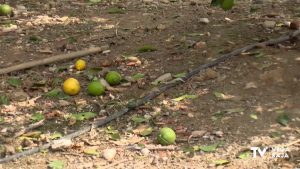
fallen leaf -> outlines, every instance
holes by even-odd
[[[140,60],[138,57],[134,56],[129,56],[125,58],[127,59],[126,60],[133,62],[141,61]]]
[[[250,114],[250,118],[254,119],[255,120],[259,119],[258,118],[256,114]]]
[[[63,117],[64,115],[64,113],[58,110],[54,110],[54,111],[49,112],[45,114],[45,118],[48,119],[52,119],[56,117]]]
[[[44,96],[52,98],[61,99],[67,99],[71,97],[67,95],[61,90],[59,89],[54,89],[49,92],[45,94],[44,95]]]
[[[38,138],[41,136],[42,132],[40,131],[30,131],[32,132],[28,132],[22,135],[22,137]]]
[[[129,66],[136,66],[136,62],[130,62],[125,65]]]
[[[0,117],[0,123],[1,125],[4,121],[5,123],[5,119],[2,117]]]
[[[195,146],[193,147],[184,147],[183,150],[184,153],[192,153],[190,154],[196,153],[194,152],[198,150],[194,150],[199,148]]]
[[[143,136],[147,136],[151,134],[153,130],[153,128],[151,127],[148,128],[140,132],[140,135]]]
[[[121,138],[121,137],[118,130],[116,130],[110,126],[108,126],[105,131],[106,133],[110,135],[110,139],[115,140],[120,140]]]
[[[4,105],[1,111],[2,112],[16,112],[17,109],[16,106],[12,105]]]
[[[62,137],[62,134],[56,131],[50,135],[50,139],[53,140],[57,139]]]
[[[16,31],[18,28],[18,26],[13,24],[9,24],[5,27],[3,27],[0,29],[1,31],[7,33],[5,32],[9,32]]]
[[[275,131],[270,133],[271,138],[278,138],[282,136],[282,132],[278,131]]]
[[[185,77],[187,73],[186,72],[182,72],[184,73],[180,73],[173,76],[176,78],[180,78]]]
[[[216,98],[223,100],[228,100],[233,98],[236,96],[230,95],[226,95],[222,93],[219,92],[215,92],[213,93]]]
[[[230,162],[227,160],[222,159],[220,160],[215,160],[214,163],[216,165],[222,165],[227,164]]]
[[[98,3],[104,1],[102,0],[89,0],[90,3]]]
[[[141,123],[148,121],[149,120],[142,116],[133,116],[131,119],[132,121],[136,123],[136,124]]]
[[[144,78],[144,74],[138,73],[134,75],[131,77],[135,80],[141,79]]]
[[[175,129],[176,132],[174,133],[179,134],[186,134],[188,129],[188,128],[182,125],[178,125]]]
[[[226,109],[225,111],[228,113],[237,113],[245,111],[245,109],[243,108],[234,108],[230,109]]]
[[[84,112],[82,113],[75,113],[70,115],[71,118],[75,118],[76,120],[81,121],[88,120],[97,116],[97,114],[92,112]]]
[[[194,48],[197,49],[201,49],[206,48],[206,42],[199,41],[201,42],[197,42],[194,44]]]
[[[250,156],[251,152],[250,151],[247,151],[240,153],[238,157],[241,159],[248,159]]]
[[[189,140],[191,138],[195,138],[204,136],[207,132],[208,131],[202,130],[195,130],[197,131],[193,131],[189,137]]]
[[[9,105],[10,103],[9,98],[5,95],[0,95],[0,105]]]
[[[31,116],[31,120],[37,122],[37,121],[41,121],[41,120],[45,119],[44,115],[40,113],[35,113]]]
[[[49,163],[49,167],[53,169],[63,169],[65,164],[64,165],[64,161],[58,160],[54,160]]]
[[[44,49],[42,49],[38,51],[38,52],[46,54],[52,54],[54,52],[50,50],[52,49],[46,48]]]
[[[96,148],[88,148],[83,151],[84,153],[84,154],[97,156],[97,158],[100,154]]]
[[[154,85],[158,85],[159,83],[163,83],[171,80],[172,78],[172,77],[171,73],[168,73],[164,74],[160,76],[150,84]]]
[[[41,97],[42,96],[38,96],[36,97],[35,97],[26,101],[20,102],[18,102],[18,105],[22,107],[32,107],[36,106],[36,105],[35,101]]]
[[[280,113],[282,114],[278,115],[277,119],[276,119],[278,123],[284,126],[287,126],[290,120],[290,119],[287,113]]]
[[[217,147],[218,147],[219,143],[215,144],[205,146],[201,146],[199,147],[200,149],[201,150],[205,152],[212,152],[216,151]]]
[[[185,95],[179,97],[171,100],[176,101],[178,102],[186,99],[194,99],[198,97],[197,95],[189,95],[185,94]]]
[[[212,120],[215,120],[223,118],[224,115],[234,113],[240,113],[244,111],[244,109],[242,108],[235,108],[231,109],[221,110],[214,113],[212,118],[214,119]]]
[[[246,89],[257,88],[257,86],[255,82],[250,82],[246,84],[244,88]]]
[[[21,86],[22,81],[18,78],[17,78],[13,77],[15,78],[10,78],[8,79],[8,83],[12,86],[17,87]]]
[[[68,106],[72,103],[69,102],[64,100],[59,100],[59,105],[63,107]]]
[[[111,29],[115,27],[115,25],[111,24],[106,24],[100,27],[104,30],[108,30]]]
[[[118,133],[112,133],[114,134],[110,134],[110,139],[114,140],[117,141],[115,140],[120,140],[121,138],[120,134]]]
[[[136,135],[134,135],[130,137],[125,139],[121,139],[116,141],[109,141],[119,146],[124,146],[129,145],[136,144],[144,140],[146,138],[142,137]]]
[[[196,33],[198,32],[194,33],[188,33],[185,35],[193,37],[196,36],[204,36],[206,34],[200,33]]]

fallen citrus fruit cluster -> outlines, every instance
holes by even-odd
[[[63,91],[67,94],[73,96],[73,95],[77,95],[80,91],[81,88],[78,80],[74,78],[69,78],[65,80],[63,84]],[[105,92],[105,86],[98,80],[94,81],[93,81],[88,84],[87,91],[90,95],[95,96],[99,96],[104,94]],[[116,71],[110,71],[106,74],[105,79],[110,85],[117,85],[121,83],[122,78],[120,74]],[[80,59],[75,62],[75,69],[79,71],[86,69],[86,61]]]
[[[168,127],[164,127],[163,129],[162,127],[158,133],[157,138],[158,143],[162,145],[169,145],[174,144],[176,139],[176,135],[174,131],[170,128]],[[73,95],[77,95],[80,91],[81,88],[78,80],[74,78],[69,78],[64,81],[63,86],[63,91],[67,94],[73,96]],[[99,96],[104,94],[105,92],[105,87],[101,82],[100,80],[94,80],[88,84],[87,89],[88,94],[94,96]],[[117,71],[110,71],[105,75],[105,79],[109,85],[117,85],[121,83],[122,77]],[[77,71],[81,71],[86,69],[87,64],[85,60],[80,59],[76,61],[74,66]]]

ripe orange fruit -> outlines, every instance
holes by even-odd
[[[66,94],[71,95],[75,95],[79,93],[80,89],[80,84],[77,79],[73,78],[68,78],[68,79],[64,81],[63,86],[63,90]]]
[[[80,59],[76,61],[75,66],[76,70],[80,71],[85,69],[86,67],[86,62],[84,60]]]

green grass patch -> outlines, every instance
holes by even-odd
[[[154,46],[150,45],[145,45],[141,47],[138,49],[139,54],[140,53],[149,52],[157,51],[157,50]]]
[[[114,8],[110,8],[106,11],[110,14],[125,14],[126,11],[124,9],[116,7],[112,7]]]

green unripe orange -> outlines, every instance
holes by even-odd
[[[174,144],[176,139],[176,135],[174,131],[171,128],[165,127],[161,129],[160,130],[157,136],[157,138],[158,142],[162,145],[169,145]]]
[[[98,96],[104,94],[105,90],[105,88],[101,83],[100,81],[94,81],[89,84],[87,89],[89,94],[93,96]]]
[[[11,15],[12,11],[12,9],[9,5],[5,4],[1,5],[0,6],[0,16],[2,16]]]
[[[118,72],[114,71],[111,71],[107,73],[105,77],[105,80],[111,85],[116,85],[120,84],[121,80],[122,79],[120,74]]]
[[[221,5],[222,9],[226,11],[232,9],[232,7],[233,7],[235,2],[233,1],[235,0],[223,0],[222,4]]]

